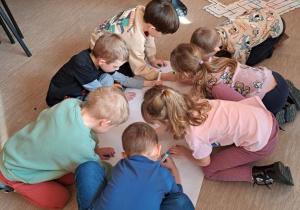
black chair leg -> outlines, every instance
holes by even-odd
[[[14,27],[4,12],[0,6],[0,14],[4,21],[8,26],[20,44],[26,53],[29,58],[32,55],[25,44],[22,40],[18,33],[15,29]]]
[[[2,3],[10,19],[19,35],[22,39],[24,38],[23,33],[22,35],[21,31],[18,26],[8,6],[5,0],[1,0]]]
[[[0,24],[3,28],[9,39],[12,44],[16,43],[15,42],[13,38],[5,24],[1,16],[0,19]]]

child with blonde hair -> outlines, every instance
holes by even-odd
[[[231,53],[232,57],[236,59],[243,64],[246,64],[252,66],[267,58],[271,57],[276,46],[289,37],[285,33],[285,22],[276,12],[270,9],[262,8],[254,8],[247,11],[243,14],[233,19],[220,24],[219,26],[214,29],[205,27],[198,28],[193,34],[190,42],[204,49],[206,54],[211,56],[217,53],[220,49],[225,50]]]
[[[119,72],[123,64],[129,59],[129,52],[123,39],[118,34],[103,34],[97,41],[95,47],[91,52],[89,49],[84,50],[78,54],[73,56],[68,62],[61,67],[51,80],[47,94],[46,101],[49,106],[52,106],[67,98],[76,98],[85,101],[87,94],[91,91],[93,91],[99,87],[106,86],[113,86],[115,81],[123,86],[131,88],[141,88],[144,86],[151,86],[162,83],[159,81],[146,81],[139,79],[126,76]],[[135,93],[132,92],[125,93],[128,100],[134,99]]]
[[[68,201],[70,197],[70,193],[64,185],[66,185],[74,183],[74,170],[81,164],[88,161],[95,161],[102,166],[105,179],[109,179],[112,166],[100,159],[107,159],[105,155],[114,156],[114,149],[110,147],[104,148],[97,148],[96,143],[97,138],[95,135],[107,132],[112,128],[126,121],[129,116],[129,106],[127,101],[123,92],[114,87],[101,87],[89,94],[89,99],[84,105],[81,100],[73,99],[67,99],[60,103],[48,109],[43,110],[39,115],[36,121],[31,123],[20,130],[8,139],[1,151],[0,170],[0,185],[4,190],[12,188],[30,202],[40,207],[54,209],[62,209]]]
[[[183,192],[178,171],[171,157],[169,157],[163,162],[159,161],[161,146],[158,142],[158,138],[154,129],[149,125],[143,122],[137,122],[128,126],[124,131],[122,135],[122,143],[124,151],[122,154],[123,159],[118,162],[112,171],[111,179],[107,182],[103,179],[104,175],[102,167],[94,162],[83,163],[77,168],[75,172],[77,191],[77,199],[79,209],[89,209],[110,210],[121,209],[154,210],[177,210],[181,209],[190,210],[194,209],[193,205],[190,200]]]
[[[190,96],[181,94],[171,88],[162,85],[158,85],[146,91],[142,105],[142,114],[146,122],[153,124],[158,123],[166,125],[169,130],[174,133],[174,137],[177,139],[185,138],[191,150],[183,146],[177,145],[169,149],[171,156],[178,157],[184,157],[198,165],[203,167],[203,171],[205,176],[210,179],[226,181],[245,181],[260,185],[268,185],[274,182],[279,182],[289,185],[294,185],[289,167],[284,166],[282,162],[277,162],[267,166],[252,166],[248,163],[259,160],[270,155],[277,145],[278,135],[278,124],[276,120],[270,112],[266,110],[259,97],[257,96],[245,99],[243,96],[224,85],[213,90],[213,94],[223,100],[212,100],[200,99],[197,101],[192,100]],[[216,146],[229,146],[211,157],[212,148]]]
[[[287,80],[287,81],[279,74],[264,67],[252,67],[244,65],[233,59],[213,57],[207,60],[205,58],[205,53],[197,45],[186,43],[180,44],[172,51],[170,61],[173,69],[179,77],[187,77],[192,79],[194,86],[193,88],[194,92],[199,93],[207,98],[212,98],[212,89],[219,84],[225,84],[229,87],[238,92],[247,98],[255,96],[259,96],[267,109],[273,113],[279,121],[279,123],[289,122],[294,120],[297,113],[297,109],[300,109],[300,91],[295,87],[291,81]]]
[[[170,0],[150,0],[146,6],[137,6],[126,10],[105,21],[95,28],[90,41],[90,49],[93,49],[96,41],[103,33],[110,33],[119,34],[125,41],[129,50],[129,65],[125,62],[124,69],[120,72],[128,76],[138,75],[148,80],[156,80],[158,77],[158,72],[153,68],[149,68],[146,63],[145,58],[148,60],[152,67],[159,68],[167,65],[165,61],[156,59],[155,57],[156,49],[154,38],[167,34],[174,34],[178,29],[180,24],[178,16]],[[171,73],[163,73],[161,77],[162,80],[169,80],[173,78]]]

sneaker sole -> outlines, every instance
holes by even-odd
[[[282,124],[286,122],[285,117],[285,111],[286,110],[282,109],[281,110],[277,112],[275,118],[276,116],[276,120],[278,121],[278,124]]]
[[[296,106],[297,110],[300,110],[300,90],[295,87],[293,83],[289,80],[286,80],[288,84],[289,88],[289,95],[292,99]]]
[[[287,185],[294,186],[293,178],[292,177],[289,167],[285,167],[283,163],[281,162],[276,162],[275,164],[274,162],[274,167],[276,175],[279,177],[279,180],[274,180],[274,181],[282,183]]]
[[[297,109],[295,104],[292,104],[288,106],[285,111],[285,121],[287,122],[291,122],[295,120],[297,113]]]

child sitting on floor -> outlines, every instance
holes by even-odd
[[[274,182],[279,182],[289,185],[294,185],[290,169],[279,162],[266,166],[252,166],[247,163],[259,160],[270,155],[277,145],[278,135],[278,123],[274,117],[264,106],[259,97],[255,96],[247,99],[224,84],[213,88],[214,97],[221,100],[214,100],[200,99],[195,101],[188,95],[183,95],[176,91],[168,87],[162,85],[158,85],[146,91],[142,105],[142,114],[146,122],[153,124],[158,123],[166,125],[169,130],[174,133],[174,137],[177,139],[185,138],[189,146],[192,151],[183,146],[177,145],[168,150],[172,156],[186,158],[198,165],[203,167],[203,171],[205,176],[210,179],[226,181],[246,181],[261,185],[268,185]],[[228,146],[215,155],[211,157],[213,146]]]
[[[172,210],[181,209],[190,210],[194,209],[193,205],[190,200],[183,192],[178,171],[171,157],[167,158],[165,162],[157,161],[160,156],[161,145],[158,142],[158,138],[154,129],[146,123],[141,122],[137,122],[128,126],[123,133],[122,138],[122,143],[124,151],[122,154],[123,159],[118,162],[112,171],[111,179],[107,181],[104,176],[103,168],[97,163],[93,162],[84,163],[77,168],[75,172],[77,191],[77,197],[79,209],[88,209],[92,208],[100,210],[114,210],[118,209],[143,210]]]
[[[214,29],[203,27],[196,30],[191,37],[191,43],[192,43],[204,49],[207,56],[215,55],[220,49],[225,50],[231,53],[233,58],[237,59],[240,63],[250,65],[248,66],[253,66],[265,59],[271,57],[276,46],[289,37],[285,33],[285,22],[276,12],[269,9],[255,8],[247,11],[235,19],[226,21]]]
[[[123,11],[106,21],[97,26],[92,34],[90,45],[90,49],[94,48],[95,43],[99,36],[106,32],[118,34],[125,40],[130,53],[129,60],[130,67],[125,67],[121,72],[128,76],[137,75],[149,80],[156,80],[158,77],[158,72],[153,68],[149,68],[146,63],[145,58],[148,60],[153,67],[158,68],[167,65],[165,61],[155,59],[156,49],[154,38],[167,34],[174,34],[178,29],[180,24],[178,16],[170,0],[152,0],[145,6],[137,6]],[[161,77],[162,80],[172,80],[173,76],[171,72],[169,73],[163,73]],[[128,66],[127,62],[125,65]]]
[[[126,76],[118,72],[124,63],[128,60],[129,54],[128,50],[124,41],[121,37],[116,34],[104,34],[98,39],[94,48],[92,51],[87,49],[72,57],[54,76],[51,80],[48,91],[46,101],[49,106],[52,106],[60,102],[66,98],[77,98],[84,101],[86,100],[86,95],[90,92],[102,86],[113,86],[115,81],[126,87],[135,88],[141,88],[144,86],[152,86],[161,83],[161,81],[146,81]],[[132,92],[124,93],[129,101],[136,95]]]
[[[197,45],[186,43],[180,44],[172,51],[170,61],[172,67],[178,76],[182,78],[191,78],[194,85],[193,92],[200,94],[208,98],[212,98],[212,94],[211,92],[214,86],[221,84],[225,84],[242,95],[247,98],[255,96],[259,96],[266,107],[270,111],[275,115],[280,124],[286,122],[290,122],[294,120],[297,113],[297,109],[300,109],[300,95],[299,91],[290,81],[286,81],[281,75],[264,67],[255,68],[241,64],[233,59],[212,57],[206,61],[204,53]],[[289,91],[290,89],[294,91]]]
[[[99,134],[107,132],[112,128],[126,121],[129,116],[129,106],[127,101],[123,92],[114,87],[101,87],[90,93],[88,101],[84,104],[80,100],[74,99],[67,99],[60,103],[48,109],[43,110],[39,115],[36,121],[26,126],[12,136],[5,144],[1,152],[0,167],[0,186],[3,190],[12,188],[17,192],[23,195],[25,199],[40,207],[54,209],[62,209],[68,201],[70,197],[70,193],[64,185],[66,185],[74,183],[74,170],[81,164],[88,161],[95,161],[103,167],[104,176],[109,179],[112,166],[100,159],[105,159],[105,155],[114,156],[114,148],[98,148],[95,141],[97,138],[94,134]]]

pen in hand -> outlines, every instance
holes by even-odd
[[[161,162],[165,162],[165,161],[170,154],[170,152],[166,152],[164,156],[161,160]]]

